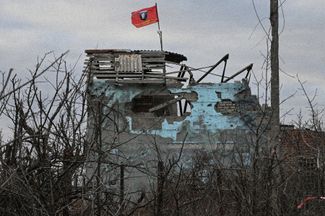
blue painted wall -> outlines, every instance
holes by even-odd
[[[235,102],[239,100],[238,93],[246,90],[250,91],[246,82],[236,82],[234,83],[206,83],[191,85],[182,88],[170,87],[166,87],[172,94],[183,93],[188,93],[195,92],[198,97],[196,101],[191,102],[192,104],[191,114],[187,116],[182,120],[171,121],[166,119],[162,120],[161,129],[157,129],[145,130],[132,128],[132,116],[125,116],[128,123],[128,131],[132,134],[140,134],[157,135],[163,138],[170,138],[173,142],[178,143],[177,135],[185,130],[192,138],[203,133],[215,134],[225,130],[240,129],[247,129],[247,125],[240,116],[236,114],[230,115],[226,115],[216,111],[215,107],[216,103],[220,102],[227,99]],[[155,86],[130,84],[122,86],[114,85],[102,80],[95,80],[90,88],[90,93],[96,96],[105,95],[109,99],[106,106],[111,107],[116,103],[121,104],[131,102],[134,97],[144,92],[150,92],[155,90]],[[220,98],[218,97],[216,92],[219,92]]]

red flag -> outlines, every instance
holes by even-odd
[[[158,14],[157,10],[157,6],[155,4],[155,6],[147,8],[144,8],[140,10],[132,12],[131,17],[132,24],[138,28],[148,25],[158,22],[159,22]]]

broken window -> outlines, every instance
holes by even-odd
[[[132,112],[137,113],[149,112],[153,113],[157,116],[177,116],[177,106],[176,101],[174,102],[172,101],[176,98],[175,97],[174,95],[140,95],[142,96],[135,97],[132,101],[132,106],[131,108]]]
[[[144,95],[140,95],[134,98],[131,103],[131,111],[134,113],[151,113],[157,116],[183,116],[188,115],[191,111],[192,105],[191,101],[197,101],[197,93],[192,92],[190,93],[170,94]]]

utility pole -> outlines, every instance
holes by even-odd
[[[271,41],[271,103],[271,108],[272,112],[271,119],[271,132],[270,136],[271,140],[270,145],[271,143],[271,167],[269,168],[278,167],[273,170],[273,175],[270,175],[270,179],[272,179],[273,184],[270,192],[271,198],[269,204],[267,204],[267,208],[271,207],[273,214],[281,212],[280,211],[278,204],[277,184],[279,179],[279,167],[273,165],[277,163],[276,162],[279,155],[280,133],[280,112],[279,105],[280,107],[279,79],[279,40],[278,27],[279,23],[278,8],[278,0],[270,0],[270,18],[272,38]]]
[[[278,18],[278,0],[270,0],[270,21],[272,30],[271,51],[271,106],[272,110],[271,125],[271,134],[272,142],[274,143],[273,147],[278,147],[279,142],[280,124],[280,108],[279,110],[280,103],[279,94],[280,96],[279,89],[279,40],[278,27],[279,23]]]

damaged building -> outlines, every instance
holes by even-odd
[[[88,102],[89,116],[88,125],[89,149],[91,157],[87,167],[87,174],[89,178],[97,172],[102,176],[103,182],[108,189],[121,187],[130,194],[149,189],[156,181],[159,162],[163,164],[176,158],[182,166],[189,169],[192,165],[192,158],[198,151],[211,152],[223,149],[225,152],[239,146],[240,154],[248,156],[250,151],[245,144],[247,135],[255,127],[258,110],[260,109],[257,97],[251,94],[248,80],[252,65],[246,67],[234,74],[226,75],[227,55],[211,66],[202,68],[192,68],[183,63],[188,59],[180,54],[164,51],[138,50],[97,50],[86,50],[87,57],[85,70],[88,76]],[[218,82],[204,82],[205,77],[211,73],[217,68],[221,69]],[[231,161],[228,156],[221,159],[230,164]],[[249,163],[249,157],[245,157],[244,163]],[[202,75],[199,79],[194,79],[198,75]]]

